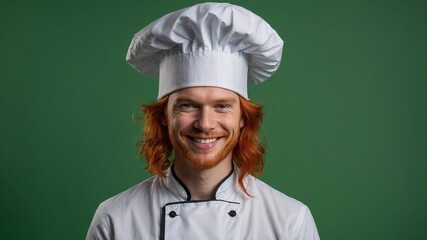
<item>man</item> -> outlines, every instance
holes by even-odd
[[[258,131],[262,120],[261,107],[249,101],[247,94],[247,82],[258,83],[263,81],[277,70],[281,58],[283,42],[276,32],[261,18],[241,7],[220,3],[205,3],[171,13],[150,24],[135,35],[127,55],[127,61],[138,70],[146,75],[159,76],[159,93],[157,102],[142,107],[146,118],[143,141],[140,152],[147,161],[148,169],[155,176],[102,203],[97,209],[86,239],[319,239],[314,221],[308,208],[300,202],[286,196],[253,177],[262,171],[264,149],[258,139]]]

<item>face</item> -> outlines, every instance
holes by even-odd
[[[238,141],[240,130],[244,124],[241,118],[240,101],[238,95],[231,91],[222,88],[212,87],[192,87],[180,90],[171,94],[168,101],[165,117],[162,121],[162,125],[167,125],[170,140],[175,150],[175,161],[184,161],[190,166],[200,170],[212,168],[223,161],[232,161],[232,151]]]

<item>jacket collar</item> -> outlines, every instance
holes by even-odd
[[[191,201],[191,193],[182,181],[178,177],[175,173],[172,164],[172,166],[167,169],[166,174],[166,178],[163,179],[166,188],[177,198],[182,201]],[[216,199],[227,200],[224,198],[230,197],[230,194],[235,194],[236,189],[235,191],[237,180],[236,178],[238,169],[233,163],[233,167],[229,174],[220,181],[217,186],[215,190],[215,198],[209,200],[218,200]]]

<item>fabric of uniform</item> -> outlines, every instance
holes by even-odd
[[[97,239],[183,239],[187,240],[198,239],[256,239],[315,240],[319,238],[315,223],[308,207],[300,202],[281,193],[252,176],[248,176],[244,179],[245,185],[251,196],[246,195],[241,189],[237,182],[238,169],[233,170],[218,186],[214,199],[203,201],[192,201],[190,194],[183,183],[178,179],[170,167],[167,171],[166,178],[155,176],[103,202],[98,208],[91,223],[86,239],[90,240]]]

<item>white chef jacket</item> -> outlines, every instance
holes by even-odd
[[[315,223],[309,209],[304,204],[281,193],[259,180],[251,176],[247,176],[244,180],[245,185],[251,196],[245,195],[238,183],[238,169],[236,168],[218,184],[214,199],[202,201],[192,201],[189,191],[169,167],[165,178],[155,176],[101,203],[95,214],[86,237],[87,240],[100,239],[132,240],[147,239],[178,239],[193,240],[216,239],[220,240],[229,239],[245,239],[268,240],[273,239],[296,240],[317,240],[319,237]]]

